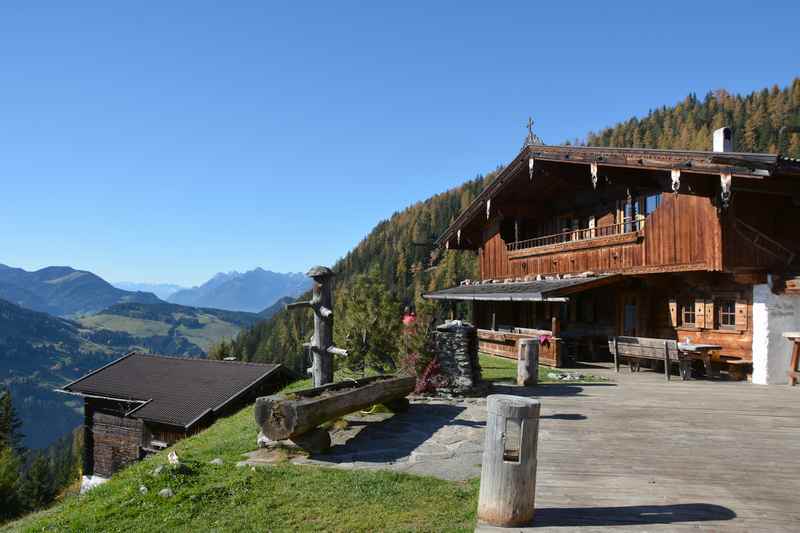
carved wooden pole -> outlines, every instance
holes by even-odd
[[[479,522],[494,526],[507,527],[528,525],[534,517],[537,457],[538,425],[541,404],[536,399],[507,395],[490,395],[487,399],[487,414],[485,447],[483,452],[477,517]]]
[[[315,388],[333,382],[333,355],[347,355],[347,351],[333,347],[333,309],[332,296],[334,272],[330,268],[322,266],[315,266],[308,271],[306,275],[313,279],[312,296],[311,301],[299,302],[288,304],[287,309],[311,307],[314,313],[314,333],[310,344],[305,344],[312,349],[313,362],[309,371],[312,375]]]

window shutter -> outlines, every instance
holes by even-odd
[[[708,329],[714,329],[715,323],[715,312],[713,300],[705,300],[705,327]]]
[[[705,304],[704,300],[695,300],[695,327],[700,328],[706,328],[705,319]]]
[[[678,308],[676,299],[672,298],[668,301],[669,307],[670,324],[673,328],[678,326],[677,312],[678,314]]]
[[[748,329],[747,305],[747,301],[742,299],[737,299],[735,306],[735,329],[739,331],[744,331]]]

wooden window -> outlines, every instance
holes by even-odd
[[[724,300],[719,300],[715,303],[717,311],[717,324],[720,329],[736,329],[736,302],[732,299],[726,299]]]
[[[645,198],[645,207],[644,211],[645,215],[648,215],[655,211],[659,206],[661,202],[661,194],[656,194],[654,195],[650,195]]]
[[[684,326],[695,327],[696,318],[695,313],[695,306],[693,301],[687,301],[682,304],[681,309],[681,324]]]

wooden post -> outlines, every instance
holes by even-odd
[[[553,315],[551,319],[551,324],[552,348],[553,356],[556,367],[562,367],[562,364],[560,350],[560,344],[558,340],[560,333],[560,324],[558,316]]]
[[[618,340],[616,336],[614,338],[614,360],[615,370],[618,374],[619,373],[620,365],[618,353]]]
[[[541,403],[535,399],[506,395],[490,395],[487,399],[487,415],[485,448],[483,454],[478,509],[478,521],[489,525],[502,527],[519,526],[530,523],[534,515],[537,457],[538,423]]]
[[[317,266],[310,269],[306,274],[314,280],[312,291],[312,301],[289,303],[286,309],[310,307],[314,312],[314,334],[309,345],[312,351],[313,359],[312,365],[309,371],[313,377],[314,386],[318,387],[333,382],[333,355],[346,355],[347,351],[333,347],[333,312],[332,293],[334,272],[325,266]]]
[[[665,350],[664,354],[665,376],[666,381],[669,382],[670,380],[670,372],[669,349],[669,341],[664,341],[664,350]]]
[[[517,385],[525,386],[536,385],[538,380],[539,339],[520,339],[518,342]]]

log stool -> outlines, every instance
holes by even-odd
[[[783,336],[793,343],[793,347],[788,374],[790,386],[794,386],[800,379],[800,332],[785,332]]]

